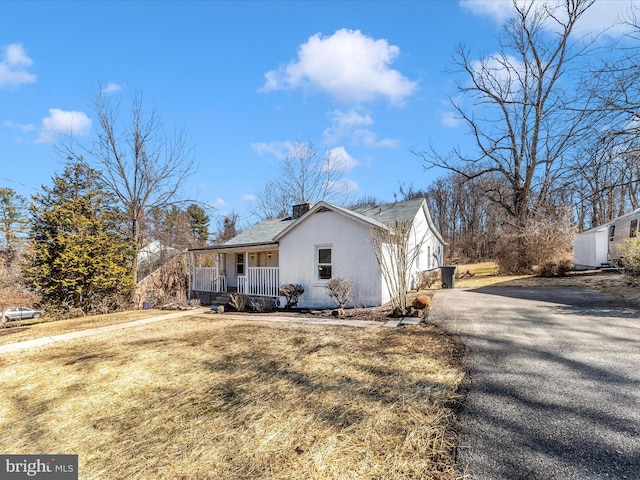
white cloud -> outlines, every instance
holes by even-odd
[[[455,112],[448,111],[448,112],[443,113],[441,117],[441,123],[446,126],[449,127],[456,127],[460,125],[461,121],[461,119],[457,116]]]
[[[514,13],[512,0],[460,0],[459,5],[464,9],[476,15],[491,17],[495,22],[502,23],[510,17]]]
[[[632,6],[639,7],[640,0],[617,0],[615,1],[597,1],[586,11],[576,24],[574,31],[577,35],[598,34],[607,29],[607,34],[611,36],[619,36],[629,31],[629,27],[621,24],[619,20],[628,12]],[[459,0],[459,6],[475,15],[491,17],[496,23],[502,24],[514,14],[513,0]],[[541,6],[545,4],[554,7],[560,6],[563,2],[559,0],[548,0],[544,1],[536,0],[537,4]],[[558,18],[562,20],[562,9],[558,9]],[[524,5],[528,2],[524,0],[518,0],[519,4]],[[549,27],[553,28],[554,22],[548,22]]]
[[[353,109],[347,112],[336,110],[331,114],[331,126],[323,131],[324,143],[331,145],[336,144],[346,138],[350,138],[352,142],[357,145],[363,145],[367,147],[376,147],[397,148],[398,144],[396,140],[388,139],[378,140],[376,133],[368,129],[358,127],[373,125],[374,122],[371,116],[362,112],[357,109]]]
[[[242,198],[242,200],[251,202],[256,200],[256,195],[252,194],[243,194],[241,198]]]
[[[485,84],[490,86],[493,91],[500,91],[503,98],[510,98],[515,94],[522,91],[524,86],[521,83],[523,79],[532,79],[532,75],[526,73],[525,63],[511,55],[507,55],[499,52],[488,56],[481,60],[476,60],[471,63],[471,67],[477,78],[481,78]]]
[[[10,121],[5,121],[1,124],[6,127],[19,130],[25,133],[31,131],[35,129],[35,126],[32,124],[20,124],[14,123]]]
[[[221,208],[225,206],[226,204],[226,203],[222,198],[218,198],[214,201],[213,206],[215,208]]]
[[[32,66],[33,60],[27,56],[26,52],[22,44],[15,43],[0,49],[0,88],[5,86],[10,87],[16,87],[23,84],[34,83],[36,80],[36,75],[28,72],[28,68]]]
[[[326,156],[329,160],[327,168],[334,171],[347,171],[352,169],[358,165],[358,161],[349,154],[343,146],[339,146],[328,150],[327,149]]]
[[[270,154],[274,156],[279,159],[285,159],[292,146],[292,143],[287,141],[283,142],[276,141],[270,143],[262,142],[252,143],[251,146],[257,153],[261,155],[265,154]]]
[[[92,124],[91,120],[84,112],[74,111],[65,111],[58,109],[49,109],[49,116],[42,119],[42,129],[36,143],[54,143],[57,135],[61,134],[83,136],[88,134]]]
[[[382,139],[378,139],[377,134],[367,129],[358,129],[353,132],[353,142],[358,145],[362,145],[368,147],[375,147],[394,148],[394,149],[399,147],[398,141],[393,139],[386,138]]]
[[[325,143],[330,145],[338,143],[343,139],[350,136],[355,128],[360,126],[373,124],[373,119],[368,114],[364,114],[354,109],[347,112],[336,110],[331,114],[331,126],[324,130],[323,135]]]
[[[396,46],[390,45],[386,39],[377,40],[362,34],[359,30],[340,29],[330,36],[314,35],[298,48],[298,59],[265,74],[266,81],[261,90],[266,91],[285,89],[307,88],[325,91],[338,100],[346,102],[369,102],[381,98],[385,98],[392,103],[399,104],[416,90],[417,83],[409,80],[390,66],[399,55],[400,49]]]
[[[607,28],[606,35],[614,37],[620,36],[631,31],[632,27],[621,22],[624,16],[629,13],[632,6],[640,7],[640,1],[636,0],[620,0],[616,1],[596,1],[585,13],[576,25],[575,32],[580,35],[600,33]]]
[[[118,84],[113,82],[109,82],[103,89],[103,93],[109,94],[117,92],[122,90],[123,88],[122,86]]]

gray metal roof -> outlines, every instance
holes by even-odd
[[[222,244],[221,246],[230,246],[251,244],[272,243],[274,242],[274,237],[294,221],[289,217],[285,218],[264,220],[253,227],[241,233],[235,237]]]
[[[346,213],[354,217],[371,224],[380,226],[392,223],[396,221],[412,221],[423,204],[424,199],[414,199],[409,201],[390,203],[353,209],[349,209],[321,202],[329,207]],[[267,245],[277,243],[279,234],[297,221],[288,216],[287,218],[271,219],[263,221],[233,238],[219,245],[211,247],[205,247],[204,250],[215,250],[238,246],[252,246]]]
[[[377,221],[383,224],[389,224],[396,221],[410,221],[414,219],[418,211],[421,207],[424,199],[420,198],[406,201],[384,204],[353,209],[353,211]]]

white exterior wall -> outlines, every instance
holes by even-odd
[[[612,261],[620,260],[622,255],[622,248],[625,242],[627,242],[630,238],[634,238],[630,234],[631,231],[630,226],[632,220],[638,220],[638,225],[640,228],[640,214],[628,214],[621,218],[615,220],[609,224],[615,226],[614,236],[613,240],[609,240],[608,231],[606,235],[607,235],[609,254]]]
[[[419,250],[414,261],[409,267],[408,278],[408,286],[411,291],[417,287],[418,273],[424,271],[432,270],[440,267],[443,263],[443,254],[444,246],[438,239],[429,226],[424,210],[420,209],[414,218],[408,246],[410,254],[413,255],[417,247]],[[384,299],[385,303],[391,300],[388,288],[384,287],[385,295]]]
[[[577,269],[586,269],[599,268],[604,263],[608,262],[608,227],[602,229],[584,232],[575,236],[573,242],[573,246],[574,262]]]
[[[443,255],[444,245],[439,241],[434,233],[429,227],[425,212],[421,209],[417,214],[414,223],[411,238],[410,248],[415,248],[416,244],[420,246],[420,252],[411,268],[412,279],[419,271],[432,270],[441,266],[443,262]],[[413,288],[414,284],[409,286]]]
[[[318,280],[317,247],[332,248],[332,278],[342,278],[350,280],[354,283],[354,289],[348,306],[371,306],[382,305],[382,281],[378,265],[372,250],[367,226],[332,211],[313,213],[280,239],[280,284],[297,283],[305,287],[305,293],[301,296],[298,306],[304,308],[333,308],[336,304],[327,296],[326,280]]]

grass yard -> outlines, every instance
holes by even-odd
[[[474,275],[470,278],[456,278],[454,284],[455,288],[479,288],[492,286],[532,287],[539,286],[573,286],[589,288],[615,297],[621,298],[635,305],[640,306],[640,287],[628,283],[627,279],[622,273],[598,270],[569,272],[566,276],[549,278],[531,275],[497,275],[497,266],[493,261],[473,264],[459,265],[456,272],[456,276],[462,276],[468,271]]]
[[[376,329],[218,320],[209,316],[194,316],[82,339],[0,357],[0,452],[17,454],[56,453],[78,454],[80,479],[116,479],[309,479],[454,479],[455,414],[460,398],[456,392],[463,376],[460,344],[431,326]]]
[[[10,322],[0,325],[0,345],[18,342],[60,334],[83,330],[132,321],[173,312],[151,309],[149,310],[134,310],[101,315],[94,315],[70,319],[60,320],[55,320],[43,318],[32,320]]]

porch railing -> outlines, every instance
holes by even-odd
[[[217,269],[213,267],[199,267],[194,269],[191,289],[195,291],[210,292],[225,292],[226,290],[225,276],[217,275]]]
[[[246,295],[260,296],[277,297],[279,289],[279,267],[248,267],[245,275],[237,276],[237,292]],[[199,267],[194,269],[191,289],[194,291],[211,292],[226,292],[226,280],[224,276],[218,276],[216,268],[210,267]]]
[[[246,275],[238,277],[238,292],[247,295],[277,297],[279,289],[279,267],[248,267]]]

